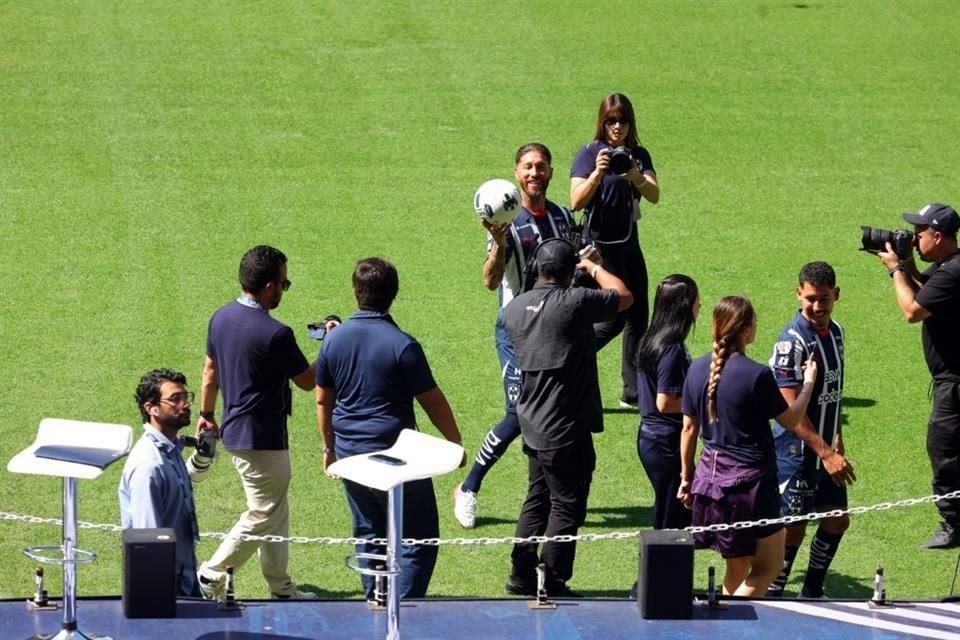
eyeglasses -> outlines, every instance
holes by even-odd
[[[180,406],[193,403],[195,399],[195,393],[191,391],[187,392],[182,392],[176,393],[166,398],[161,398],[159,402],[169,404],[175,406]]]
[[[291,284],[292,284],[290,280],[286,279],[280,283],[283,291],[286,291],[290,288]]]
[[[606,126],[611,127],[617,124],[624,126],[631,124],[628,119],[622,116],[618,117],[609,117],[603,120],[603,124]]]

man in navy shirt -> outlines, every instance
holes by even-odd
[[[960,333],[956,330],[960,321],[960,253],[957,242],[960,218],[953,208],[945,204],[933,203],[925,206],[917,213],[904,213],[903,219],[914,226],[914,246],[923,261],[933,263],[923,274],[918,271],[912,255],[906,259],[899,257],[888,243],[885,251],[878,254],[893,280],[897,303],[909,323],[922,322],[922,342],[925,359],[932,378],[933,406],[928,425],[926,446],[933,473],[933,490],[938,496],[960,490]],[[929,549],[944,549],[960,546],[960,499],[938,500],[937,505],[942,521],[939,529],[922,546]]]
[[[536,286],[514,299],[503,311],[503,324],[515,348],[522,377],[522,390],[516,406],[528,463],[528,490],[516,527],[515,537],[575,535],[584,521],[595,459],[592,433],[603,431],[603,416],[597,371],[594,323],[609,319],[630,306],[634,299],[624,283],[601,266],[599,253],[592,247],[583,250],[582,256],[566,239],[550,239],[539,246],[534,255],[538,273]],[[536,566],[545,564],[547,593],[552,596],[574,596],[566,584],[573,574],[576,543],[545,542],[540,551],[536,543],[515,544],[511,555],[512,569],[505,588],[512,595],[537,595]],[[602,289],[571,286],[576,267],[585,269]]]
[[[415,339],[398,328],[388,312],[399,289],[398,274],[393,265],[379,258],[368,258],[357,263],[353,276],[353,289],[359,310],[344,323],[328,333],[317,360],[316,377],[317,419],[323,442],[324,470],[339,458],[387,449],[393,445],[404,428],[417,429],[413,403],[415,398],[434,425],[448,441],[459,444],[461,438],[455,419],[444,394],[435,382],[421,346]],[[385,538],[387,534],[387,493],[343,479],[343,483],[353,522],[353,536],[366,539]],[[439,521],[432,480],[424,479],[403,484],[403,530],[406,537],[431,538],[439,537]],[[402,546],[397,587],[400,598],[421,598],[425,596],[436,563],[438,548],[434,546]],[[372,577],[362,574],[361,581],[368,599],[373,598],[374,582]],[[357,547],[357,552],[384,553],[383,547],[364,544]]]
[[[195,548],[199,535],[191,482],[196,467],[186,464],[182,456],[183,447],[177,436],[179,430],[191,423],[190,408],[194,393],[186,391],[186,379],[184,374],[167,369],[156,369],[145,374],[138,384],[135,397],[143,422],[144,432],[131,451],[124,465],[119,490],[122,528],[171,528],[176,534],[176,578],[178,595],[198,598],[201,594],[197,582]]]
[[[498,290],[500,307],[495,324],[495,344],[500,363],[506,405],[504,418],[487,433],[466,478],[454,491],[454,514],[461,526],[471,529],[475,524],[478,494],[485,476],[520,434],[516,405],[521,389],[521,378],[514,348],[503,326],[503,308],[516,296],[532,288],[537,276],[530,257],[538,246],[546,239],[568,237],[573,220],[569,211],[548,200],[546,194],[553,173],[551,152],[541,143],[529,143],[519,147],[515,157],[515,176],[521,192],[522,209],[511,224],[495,225],[483,222],[488,231],[487,256],[483,266],[483,283],[490,290]]]
[[[214,412],[218,390],[223,398],[220,437],[243,483],[247,508],[212,557],[202,565],[198,574],[201,588],[208,597],[222,596],[227,567],[240,568],[254,553],[258,554],[262,572],[272,595],[280,599],[314,597],[298,590],[287,572],[288,542],[243,541],[235,537],[243,534],[288,536],[289,508],[287,497],[291,474],[286,418],[291,414],[292,398],[289,381],[308,391],[314,388],[314,368],[307,361],[297,344],[291,329],[270,316],[269,312],[277,307],[289,285],[286,256],[275,248],[262,245],[251,249],[242,257],[239,273],[242,294],[215,312],[209,323],[200,402],[201,409],[198,430],[217,428]]]
[[[832,311],[840,293],[833,268],[823,261],[805,264],[799,274],[796,294],[800,307],[791,323],[783,330],[774,346],[769,363],[784,399],[789,403],[793,402],[803,385],[803,363],[814,358],[818,364],[817,375],[803,422],[842,455],[844,451],[841,428],[841,404],[844,376],[844,331],[832,318]],[[782,502],[780,513],[784,516],[847,509],[847,486],[835,483],[825,469],[822,460],[793,431],[776,424],[773,429]],[[822,597],[824,579],[844,533],[849,526],[849,516],[821,519],[811,546],[808,568],[800,595],[807,598]],[[806,522],[787,526],[783,569],[768,589],[766,596],[781,596],[798,550],[804,539]]]

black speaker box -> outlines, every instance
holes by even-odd
[[[691,534],[677,530],[652,530],[641,532],[637,593],[637,599],[642,618],[647,619],[691,619],[693,611],[693,570],[694,546]]]
[[[122,602],[124,614],[127,618],[172,618],[176,616],[176,597],[178,589],[176,582],[176,536],[173,529],[165,528],[143,529],[130,528],[123,530],[123,559]]]

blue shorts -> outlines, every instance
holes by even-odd
[[[801,515],[813,512],[822,507],[832,507],[845,509],[848,504],[846,487],[836,485],[822,466],[814,470],[798,469],[788,476],[779,478],[780,483],[781,505],[780,512],[781,516],[795,515]]]
[[[505,411],[516,415],[516,406],[522,391],[521,372],[517,362],[517,358],[514,347],[507,334],[502,321],[502,308],[498,313],[495,328],[495,343],[498,356],[501,366],[501,375],[504,389],[505,405]]]

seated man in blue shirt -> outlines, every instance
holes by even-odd
[[[324,470],[339,458],[385,450],[393,445],[403,429],[416,428],[413,402],[415,398],[434,425],[448,441],[459,444],[461,436],[447,399],[435,382],[421,346],[414,338],[400,330],[388,312],[400,286],[394,265],[380,258],[369,258],[358,262],[353,275],[353,290],[359,309],[345,323],[328,333],[317,360],[316,369],[316,390],[319,428],[323,440]],[[387,493],[343,479],[344,487],[353,522],[353,536],[366,539],[385,538],[387,534]],[[439,536],[438,512],[432,480],[426,479],[403,484],[403,535],[407,538],[431,538]],[[437,557],[438,547],[417,545],[401,547],[401,573],[396,582],[400,598],[421,598],[425,596]],[[361,579],[367,599],[373,598],[374,580],[364,574]],[[358,552],[384,553],[383,547],[357,545]]]
[[[176,533],[176,560],[178,595],[199,597],[201,593],[197,583],[195,547],[198,536],[198,528],[190,479],[198,481],[209,468],[213,458],[197,452],[185,463],[182,454],[183,447],[177,436],[179,429],[191,424],[190,406],[195,394],[186,390],[186,379],[184,374],[167,369],[156,369],[144,375],[136,389],[135,398],[144,422],[144,433],[132,449],[125,463],[119,489],[122,528],[171,528]]]

